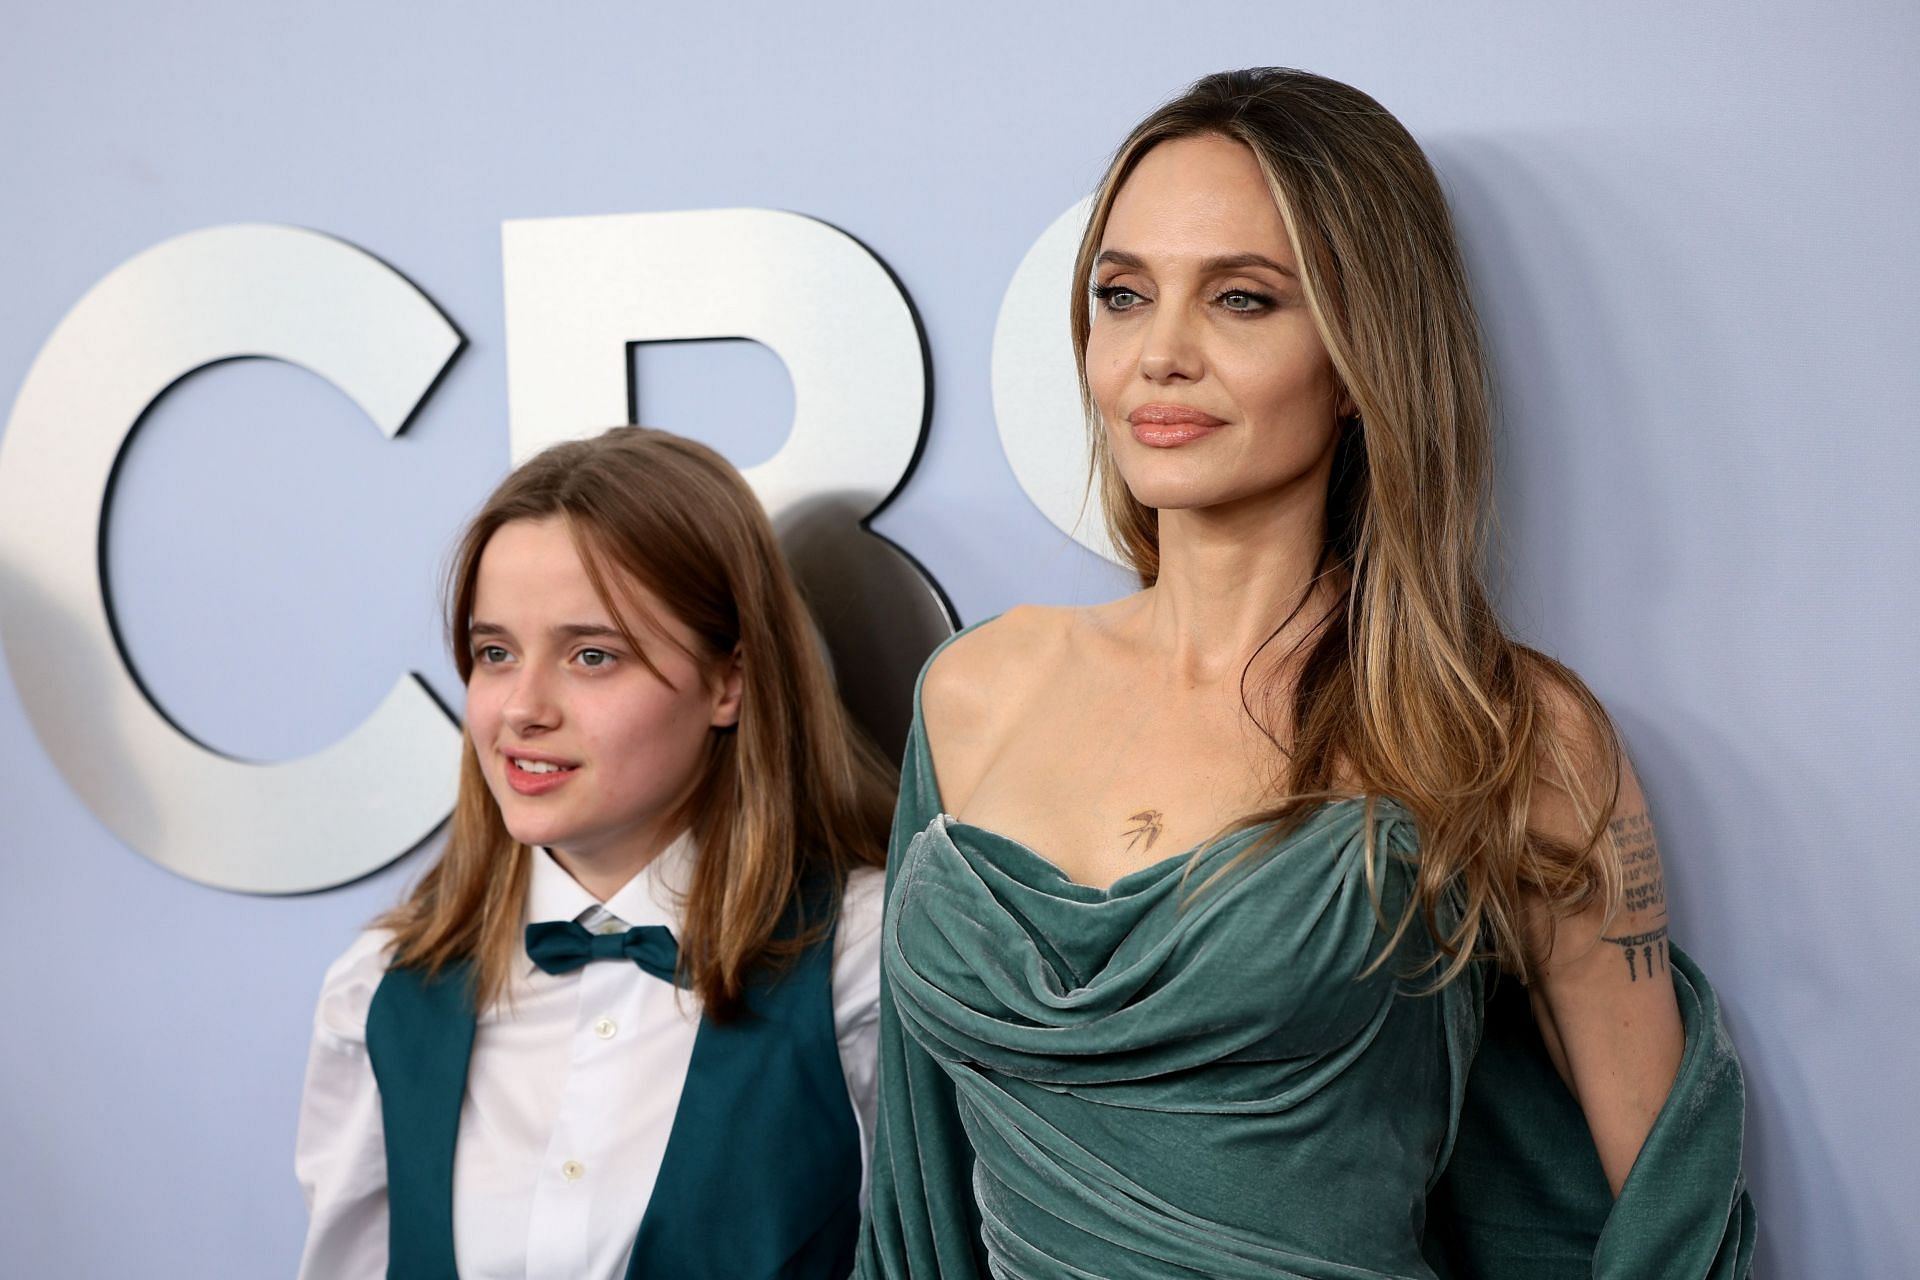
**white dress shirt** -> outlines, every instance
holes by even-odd
[[[599,961],[560,976],[544,973],[522,956],[503,999],[478,1018],[454,1156],[453,1223],[458,1272],[469,1280],[621,1280],[666,1150],[699,1025],[699,999],[627,962]],[[362,933],[326,974],[316,1016],[296,1144],[295,1168],[310,1210],[310,1227],[299,1273],[302,1280],[374,1280],[385,1275],[389,1251],[386,1163],[380,1098],[366,1049],[366,1020],[373,995],[388,966],[389,932]],[[884,874],[863,868],[849,879],[838,927],[832,973],[834,1019],[841,1062],[860,1132],[863,1172],[872,1137],[877,1071],[878,968]],[[665,925],[679,933],[679,904],[695,853],[684,835],[603,905],[622,926]],[[528,899],[528,921],[579,920],[601,905],[544,851],[535,850]]]

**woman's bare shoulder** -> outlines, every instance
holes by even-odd
[[[1536,657],[1530,682],[1541,730],[1527,825],[1537,835],[1561,845],[1583,850],[1595,842],[1595,827],[1603,816],[1611,820],[1644,808],[1644,797],[1608,713],[1576,673],[1559,663]]]
[[[1609,949],[1599,944],[1626,939],[1665,938],[1667,919],[1663,867],[1646,794],[1609,714],[1578,676],[1558,663],[1540,669],[1535,686],[1537,714],[1535,774],[1528,805],[1527,824],[1533,837],[1585,861],[1604,893],[1573,914],[1535,922],[1552,930],[1549,936],[1535,939],[1549,981],[1577,970],[1593,972]],[[1621,970],[1631,981],[1635,971]]]
[[[971,782],[1028,700],[1062,661],[1080,610],[1023,604],[958,637],[930,662],[921,689],[921,719],[949,807],[971,790]]]
[[[1075,610],[1022,604],[956,638],[929,664],[922,690],[922,708],[930,726],[970,721],[1043,676],[1048,665],[1056,659],[1072,621]]]

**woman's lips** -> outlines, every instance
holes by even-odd
[[[1172,448],[1192,442],[1226,425],[1224,421],[1202,411],[1187,406],[1164,404],[1148,404],[1129,412],[1128,418],[1135,440],[1145,446],[1155,448]]]

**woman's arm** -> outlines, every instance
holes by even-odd
[[[1602,838],[1622,867],[1620,900],[1596,904],[1579,914],[1551,921],[1537,908],[1534,915],[1537,969],[1528,995],[1548,1055],[1584,1113],[1612,1193],[1618,1196],[1669,1093],[1681,1061],[1684,1040],[1681,1016],[1669,967],[1666,905],[1660,856],[1644,794],[1629,762],[1610,744],[1598,747],[1591,732],[1564,732],[1575,779],[1550,774],[1535,788],[1529,822],[1534,832],[1575,848],[1587,846],[1592,831],[1572,793],[1575,788],[1604,804],[1616,764],[1620,785]]]
[[[1491,986],[1483,1041],[1468,1078],[1457,1142],[1430,1209],[1428,1247],[1444,1275],[1491,1280],[1534,1280],[1545,1275],[1641,1280],[1654,1276],[1747,1280],[1757,1227],[1743,1172],[1745,1084],[1710,984],[1687,956],[1666,944],[1667,913],[1660,859],[1640,784],[1605,726],[1591,722],[1591,705],[1566,691],[1554,725],[1557,749],[1548,752],[1530,804],[1530,828],[1563,847],[1618,858],[1622,876],[1613,900],[1555,921],[1537,900],[1527,918],[1533,976],[1523,1001],[1514,983]],[[1596,811],[1604,815],[1598,849],[1591,848]]]

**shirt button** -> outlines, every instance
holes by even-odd
[[[617,1025],[613,1019],[603,1016],[595,1021],[593,1028],[595,1035],[604,1040],[613,1038],[617,1032]]]
[[[582,1178],[585,1172],[584,1165],[578,1161],[568,1160],[561,1167],[561,1171],[564,1178],[569,1183],[576,1182]]]

